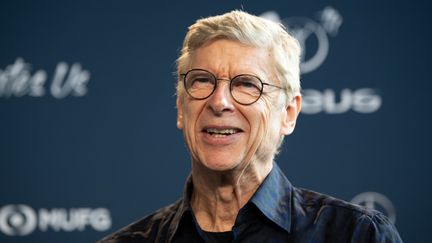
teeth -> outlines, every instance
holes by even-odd
[[[217,137],[222,137],[226,135],[230,135],[235,133],[238,131],[235,129],[219,129],[213,128],[209,128],[205,130],[207,131],[206,132],[211,134]]]

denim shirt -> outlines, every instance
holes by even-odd
[[[231,232],[217,233],[204,232],[198,225],[190,206],[193,184],[191,175],[187,181],[182,199],[173,204],[163,208],[124,228],[102,239],[99,243],[172,242],[178,243],[189,242],[290,242],[296,243],[305,242],[316,243],[327,242],[331,243],[346,242],[382,243],[387,242],[402,242],[396,229],[383,214],[377,211],[356,205],[319,193],[304,189],[293,187],[278,166],[274,164],[273,168],[247,204],[239,212]],[[223,234],[224,237],[219,237],[214,234]],[[221,238],[225,241],[217,241]]]

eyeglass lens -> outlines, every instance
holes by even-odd
[[[230,81],[230,91],[232,96],[235,101],[241,104],[251,104],[258,100],[261,95],[263,87],[263,84],[260,79],[254,76],[246,74],[242,74],[235,77]],[[217,78],[211,73],[205,70],[193,69],[186,73],[184,79],[185,86],[187,93],[191,96],[196,99],[205,99],[209,97],[213,93],[216,88],[217,84]]]

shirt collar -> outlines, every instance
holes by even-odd
[[[271,171],[257,190],[253,196],[250,201],[257,206],[260,211],[269,219],[284,229],[289,233],[291,226],[291,210],[292,188],[291,184],[285,176],[279,167],[275,162]]]
[[[279,167],[276,163],[273,163],[273,168],[250,200],[266,217],[284,229],[289,233],[291,226],[291,200],[292,186]],[[190,213],[193,218],[193,215],[190,202],[193,188],[192,175],[190,174],[186,181],[183,193],[183,197],[180,203],[178,210],[173,219],[170,226],[170,238],[172,239],[182,219],[186,216],[185,214]]]
[[[193,186],[192,180],[192,176],[190,173],[186,181],[183,191],[183,196],[179,203],[179,207],[173,218],[169,227],[169,231],[168,233],[169,241],[167,242],[172,242],[172,240],[182,220],[186,217],[187,217],[188,212],[193,218],[192,208],[191,210],[190,202],[192,194]]]

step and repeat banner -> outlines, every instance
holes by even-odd
[[[286,139],[281,154],[275,159],[294,185],[307,188],[380,210],[390,218],[406,242],[428,242],[432,200],[430,195],[432,159],[430,154],[432,114],[430,95],[432,88],[430,75],[431,37],[427,3],[360,1],[214,1],[115,1],[91,2],[79,0],[75,1],[5,1],[0,9],[0,242],[92,242],[161,207],[173,202],[181,195],[183,184],[190,170],[190,161],[181,133],[176,127],[175,92],[175,62],[188,26],[200,18],[240,9],[283,24],[299,41],[303,49],[301,68],[302,74],[303,104],[296,131]]]

